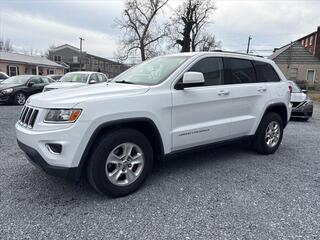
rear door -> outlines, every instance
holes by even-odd
[[[225,72],[224,85],[229,94],[227,95],[228,104],[232,106],[232,114],[230,114],[230,124],[228,130],[231,138],[235,138],[254,134],[254,129],[264,107],[268,99],[268,91],[266,83],[259,81],[253,61],[248,59],[236,58],[226,58],[224,60],[224,66]]]

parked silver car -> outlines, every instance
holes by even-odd
[[[108,80],[107,76],[105,74],[98,72],[94,72],[82,71],[80,72],[70,72],[66,74],[57,82],[55,82],[46,86],[43,90],[43,92],[50,91],[50,90],[59,89],[74,88],[84,86],[91,84],[93,84],[107,82]]]
[[[313,101],[306,95],[307,91],[305,90],[300,89],[300,87],[295,83],[291,81],[290,82],[290,83],[292,87],[291,101],[292,105],[292,110],[291,117],[298,118],[300,118],[306,121],[311,117],[312,117],[313,111]]]
[[[0,72],[0,82],[1,82],[6,79],[10,77],[6,74],[2,72]]]

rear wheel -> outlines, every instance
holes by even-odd
[[[87,174],[90,184],[99,192],[112,197],[117,197],[126,195],[138,189],[146,178],[153,165],[153,159],[152,148],[146,137],[141,133],[133,129],[120,129],[108,133],[101,137],[90,158],[90,161],[87,168]]]
[[[270,112],[265,115],[260,124],[254,138],[253,144],[257,152],[263,154],[271,154],[275,152],[278,148],[281,143],[283,135],[283,123],[281,118],[278,114]]]
[[[24,105],[26,101],[26,95],[24,93],[20,92],[16,93],[16,94],[14,98],[14,103],[18,105]]]

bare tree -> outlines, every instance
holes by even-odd
[[[221,49],[222,44],[221,41],[216,41],[215,36],[210,34],[206,32],[205,33],[201,33],[199,36],[199,40],[197,43],[197,50],[200,51],[212,51],[217,49]]]
[[[166,26],[163,27],[157,26],[156,18],[163,7],[167,4],[169,0],[127,0],[126,2],[125,9],[122,15],[122,18],[116,20],[116,25],[124,30],[124,35],[120,42],[120,54],[118,50],[119,60],[126,60],[130,55],[134,55],[138,52],[140,56],[142,61],[158,54],[156,48],[158,43],[162,39],[167,35]]]
[[[205,39],[203,39],[206,26],[209,24],[209,19],[215,9],[215,3],[211,0],[185,0],[174,12],[174,16],[171,20],[172,22],[171,27],[172,36],[175,38],[173,43],[181,46],[181,52],[187,52],[199,50],[198,47]]]
[[[51,44],[47,50],[45,52],[44,56],[48,59],[50,59],[50,52],[57,47],[53,44]]]
[[[5,39],[7,40],[0,39],[0,51],[11,52],[13,51],[13,47],[10,39]]]

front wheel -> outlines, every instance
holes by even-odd
[[[283,123],[281,118],[278,114],[270,112],[265,115],[262,120],[255,135],[254,140],[254,146],[257,152],[263,154],[271,154],[275,152],[278,148],[281,143],[283,135]]]
[[[100,193],[113,197],[118,197],[126,195],[133,192],[139,188],[151,170],[153,165],[153,158],[152,147],[147,138],[141,133],[133,129],[119,129],[106,134],[99,139],[97,145],[94,149],[89,161],[87,168],[87,174],[90,184]]]
[[[26,95],[24,93],[20,92],[19,92],[14,96],[14,100],[15,104],[20,105],[24,105],[26,101]]]

